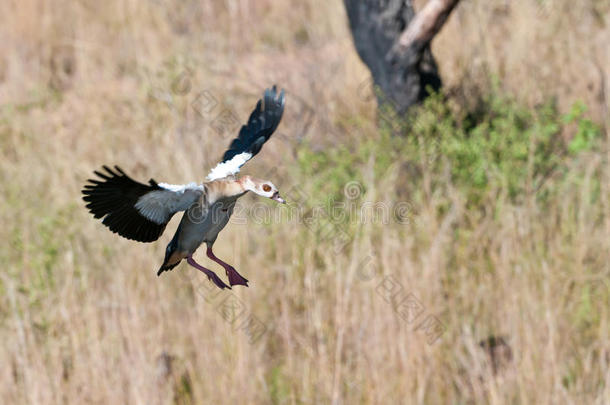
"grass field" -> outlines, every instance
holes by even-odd
[[[383,107],[377,117],[367,72],[354,51],[341,1],[220,1],[77,1],[6,0],[0,3],[0,222],[0,260],[0,397],[2,403],[275,404],[479,404],[606,404],[610,395],[610,145],[609,138],[610,4],[603,0],[463,1],[432,45],[447,89],[400,122]],[[291,203],[284,207],[249,196],[242,198],[235,217],[217,240],[215,251],[250,280],[250,287],[217,292],[200,273],[184,264],[158,278],[155,274],[179,219],[174,219],[158,243],[139,244],[116,237],[88,214],[79,194],[86,179],[103,164],[119,165],[136,179],[178,183],[204,180],[266,87],[275,83],[287,89],[286,113],[276,135],[242,172],[271,180]],[[222,274],[200,251],[195,258]],[[405,136],[391,136],[391,125]]]

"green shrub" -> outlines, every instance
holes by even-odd
[[[504,192],[513,200],[538,191],[551,174],[560,169],[570,156],[592,148],[600,138],[601,129],[584,116],[585,109],[582,103],[576,103],[569,114],[561,115],[553,103],[548,102],[534,109],[527,109],[509,97],[495,93],[484,100],[478,112],[468,114],[462,119],[448,107],[448,103],[439,95],[432,96],[410,118],[411,137],[422,148],[431,143],[437,143],[440,155],[434,162],[437,166],[449,164],[453,182],[464,192],[470,204],[477,204],[487,197],[494,197],[499,192]],[[576,133],[569,142],[564,141],[563,136],[573,124],[577,127]]]
[[[369,137],[356,138],[352,145],[314,151],[306,146],[299,153],[299,170],[314,182],[312,186],[314,197],[341,200],[343,185],[350,181],[361,181],[362,168],[373,157],[376,178],[383,177],[390,166],[397,163],[406,168],[408,184],[404,184],[412,199],[418,200],[422,191],[421,183],[424,172],[429,175],[432,191],[441,192],[447,181],[446,173],[450,173],[450,182],[464,197],[468,206],[477,207],[505,195],[510,201],[518,202],[526,196],[535,194],[540,199],[546,194],[540,192],[549,178],[565,169],[568,161],[600,144],[602,134],[600,127],[585,117],[586,108],[582,102],[576,102],[568,114],[561,114],[552,100],[530,110],[509,96],[493,90],[479,105],[475,111],[463,111],[452,107],[451,101],[439,93],[432,95],[420,107],[414,108],[399,126],[403,136],[396,136],[396,115],[387,113],[387,106],[382,107],[379,112],[380,132],[376,139]]]

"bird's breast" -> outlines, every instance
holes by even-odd
[[[186,211],[181,224],[180,246],[185,250],[193,252],[204,242],[214,242],[220,232],[227,224],[233,212],[235,201],[222,201],[216,202],[206,210],[203,210],[199,207],[195,205]]]

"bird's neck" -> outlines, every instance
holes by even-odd
[[[247,189],[241,178],[236,180],[223,180],[213,181],[206,184],[208,191],[208,199],[211,203],[220,199],[233,198],[239,197],[249,190]]]
[[[244,191],[245,192],[249,191],[256,192],[256,186],[254,182],[250,176],[248,175],[247,175],[235,181],[240,184],[240,185]]]

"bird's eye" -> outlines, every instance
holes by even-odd
[[[264,184],[262,187],[265,192],[267,192],[271,191],[271,186],[267,185],[269,184]]]

